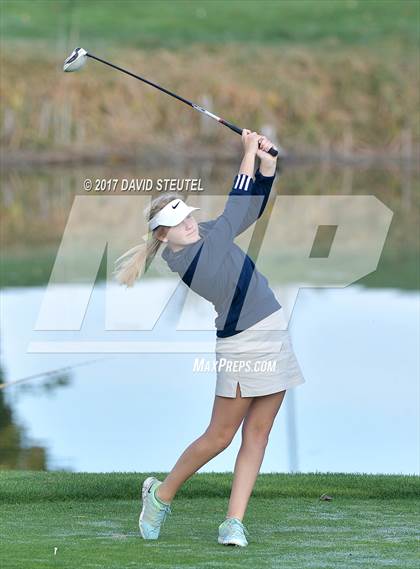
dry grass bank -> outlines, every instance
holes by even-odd
[[[281,143],[290,151],[300,152],[317,149],[362,153],[378,152],[394,153],[419,147],[419,86],[416,54],[393,53],[392,58],[364,48],[320,50],[293,46],[282,49],[270,46],[226,46],[208,48],[196,45],[174,52],[164,49],[150,51],[126,49],[99,54],[174,91],[243,127],[259,130],[268,124],[273,127]],[[228,154],[240,139],[202,115],[148,86],[92,61],[88,61],[88,68],[77,74],[62,73],[62,54],[54,53],[40,61],[35,51],[4,49],[3,53],[1,91],[3,103],[1,118],[1,145],[5,156],[22,151],[45,152],[51,151],[99,154],[148,153],[148,147],[161,146],[167,150],[183,148],[212,148]]]

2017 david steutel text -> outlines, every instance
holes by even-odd
[[[189,179],[165,178],[164,179],[136,178],[98,178],[94,179],[86,178],[83,183],[83,189],[88,192],[148,192],[153,190],[158,191],[195,191],[199,192],[204,190],[201,182],[201,178],[197,179],[193,178]]]

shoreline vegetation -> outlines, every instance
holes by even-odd
[[[286,161],[321,161],[358,165],[399,163],[417,168],[420,145],[420,122],[418,84],[419,51],[400,53],[399,49],[385,55],[364,47],[326,51],[303,46],[283,47],[242,45],[240,51],[232,45],[213,46],[210,52],[203,44],[174,51],[130,49],[106,50],[104,57],[142,75],[241,126],[263,132],[284,151]],[[3,51],[2,74],[1,161],[4,168],[28,166],[83,163],[133,163],[158,164],[162,161],[203,160],[210,156],[219,161],[234,161],[241,148],[240,138],[210,119],[146,85],[90,61],[82,72],[68,75],[62,72],[63,53],[53,50],[39,60],[27,46],[15,50],[6,42]]]
[[[80,73],[63,73],[63,61],[77,45],[107,60],[140,74],[239,126],[262,132],[285,151],[287,160],[376,165],[401,162],[415,169],[420,148],[419,5],[408,0],[320,0],[237,2],[213,0],[177,1],[108,2],[105,10],[103,0],[54,2],[22,0],[4,3],[0,22],[2,111],[0,115],[0,148],[2,167],[15,169],[27,166],[120,163],[162,164],[162,160],[175,162],[213,158],[222,161],[234,161],[241,149],[241,139],[214,121],[153,88],[91,60]]]
[[[63,73],[63,61],[77,45],[143,76],[242,127],[262,132],[278,146],[286,167],[280,190],[287,194],[374,194],[395,212],[379,270],[362,281],[418,288],[418,269],[413,260],[418,248],[416,225],[420,163],[419,10],[415,2],[400,0],[265,1],[240,3],[212,0],[158,2],[109,2],[105,11],[101,0],[55,2],[22,0],[4,3],[0,20],[1,62],[0,165],[3,169],[3,241],[8,253],[3,255],[3,286],[46,283],[74,194],[80,191],[84,177],[144,177],[144,172],[171,177],[180,172],[211,180],[212,192],[224,191],[224,178],[217,179],[218,172],[236,164],[242,150],[240,137],[205,116],[153,88],[91,60],[80,73]],[[21,265],[34,268],[30,277],[21,270]],[[40,256],[32,254],[35,245]]]

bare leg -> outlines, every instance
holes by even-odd
[[[215,396],[214,404],[210,423],[204,434],[190,444],[180,457],[171,471],[156,491],[157,497],[166,502],[171,502],[180,486],[200,468],[229,445],[244,418],[253,398],[241,398],[238,383],[236,398],[231,398]]]
[[[243,423],[242,432],[242,443],[236,459],[232,489],[228,509],[227,517],[235,517],[242,520],[244,516],[250,496],[262,463],[270,432],[275,418],[284,398],[286,390],[268,395],[254,398]]]

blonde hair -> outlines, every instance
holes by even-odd
[[[162,242],[159,238],[165,238],[170,227],[160,225],[153,230],[150,237],[147,237],[145,241],[133,247],[118,258],[115,262],[120,264],[115,268],[113,274],[120,285],[124,284],[128,287],[132,286],[140,274],[141,267],[144,267],[144,273],[146,271],[161,246]],[[175,199],[183,199],[173,195],[163,194],[153,199],[150,205],[144,212],[144,214],[148,223],[162,208]]]

